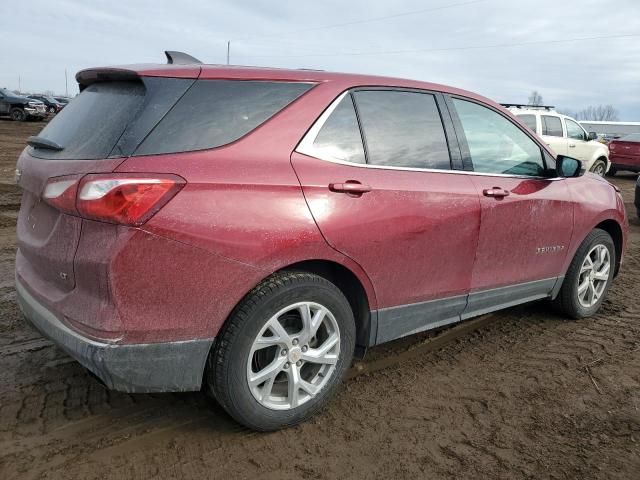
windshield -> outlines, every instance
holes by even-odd
[[[621,141],[636,142],[640,142],[640,133],[633,133],[635,134],[631,134],[621,137],[623,138],[620,138]]]

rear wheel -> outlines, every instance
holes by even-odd
[[[11,119],[15,121],[19,121],[21,122],[26,120],[27,116],[23,109],[19,108],[15,108],[11,109],[10,114]]]
[[[606,170],[606,161],[602,159],[597,159],[599,160],[596,160],[591,168],[591,172],[603,177],[605,176]]]
[[[266,431],[292,426],[307,419],[322,407],[333,394],[351,363],[355,344],[355,325],[352,311],[347,300],[337,287],[322,277],[304,272],[282,272],[272,276],[250,292],[232,314],[221,331],[208,361],[207,380],[209,390],[232,417],[249,428]]]
[[[571,318],[578,319],[590,316],[596,313],[601,305],[613,279],[616,257],[615,247],[612,238],[606,231],[599,229],[594,229],[585,239],[578,249],[567,272],[558,296],[555,301],[560,310]]]

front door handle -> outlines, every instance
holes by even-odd
[[[569,144],[569,146],[568,144],[569,148],[575,148],[576,146],[576,144]]]
[[[507,196],[511,193],[509,191],[504,189],[500,187],[495,187],[488,189],[484,189],[483,192],[484,196],[491,197],[502,198]]]
[[[354,181],[350,181],[343,183],[333,183],[329,184],[329,189],[334,192],[353,194],[359,195],[365,193],[369,192],[373,189],[371,186]]]

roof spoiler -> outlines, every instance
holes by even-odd
[[[202,62],[194,57],[182,52],[176,51],[164,51],[167,58],[167,64],[178,64],[182,65],[189,64],[202,64]]]
[[[540,109],[549,110],[547,111],[553,110],[556,106],[535,105],[520,104],[506,103],[501,103],[502,106],[506,108],[512,108],[510,107],[517,108],[539,109]]]

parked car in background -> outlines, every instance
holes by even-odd
[[[640,122],[603,121],[583,121],[585,120],[579,122],[583,127],[586,130],[590,132],[595,132],[600,136],[604,136],[609,139],[624,136],[633,133],[640,133]]]
[[[610,167],[608,147],[597,140],[596,132],[587,133],[577,121],[570,117],[558,113],[550,106],[533,107],[528,105],[502,104],[510,109],[518,119],[539,135],[554,152],[561,155],[567,155],[580,160],[584,163],[586,169],[603,177]]]
[[[640,220],[640,176],[639,176],[636,181],[635,192],[635,197],[634,201],[636,209],[637,216]]]
[[[65,97],[54,97],[54,99],[58,101],[63,107],[67,105],[70,101],[72,99]]]
[[[17,226],[16,289],[21,308],[34,325],[113,389],[133,392],[207,390],[236,420],[257,431],[287,427],[309,418],[326,403],[350,367],[354,354],[362,355],[368,347],[528,301],[549,298],[569,318],[585,318],[597,312],[621,264],[627,236],[627,219],[621,195],[608,181],[584,171],[579,160],[553,153],[540,138],[499,105],[471,92],[435,84],[391,78],[314,71],[204,65],[181,54],[181,64],[93,68],[77,74],[82,93],[29,142],[16,165],[23,196]]]
[[[62,104],[54,98],[50,96],[34,94],[35,95],[29,95],[29,99],[30,98],[42,101],[45,105],[48,113],[58,113],[63,108],[63,104]]]
[[[41,120],[46,117],[46,107],[43,102],[20,95],[14,93],[4,88],[0,88],[0,116],[9,117],[16,121],[23,121],[31,119]]]
[[[609,144],[611,166],[609,174],[614,175],[617,171],[624,170],[635,172],[640,172],[640,133],[633,133],[611,141]]]

